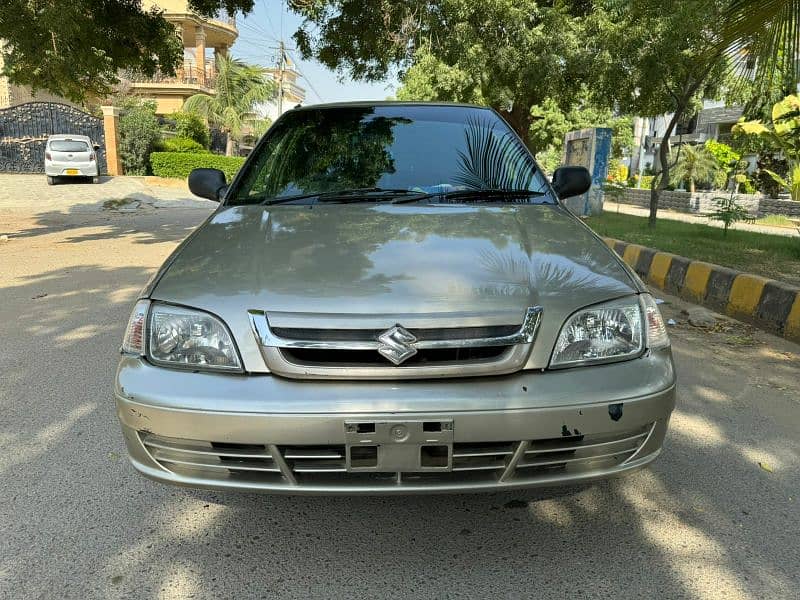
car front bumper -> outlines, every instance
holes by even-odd
[[[487,491],[583,482],[615,475],[647,465],[659,455],[675,400],[675,375],[669,350],[660,350],[629,362],[548,372],[524,371],[509,376],[429,381],[295,381],[268,375],[221,375],[160,368],[134,357],[124,356],[118,369],[115,390],[117,410],[133,467],[146,476],[162,482],[192,487],[300,494],[384,494]],[[421,427],[422,423],[438,423],[446,431],[423,434],[450,446],[446,465],[394,471],[358,467],[351,457],[356,422],[373,428],[362,441],[388,447],[405,444],[405,440],[380,439],[380,432]]]

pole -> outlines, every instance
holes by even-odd
[[[279,84],[278,99],[278,115],[283,114],[284,79],[285,51],[284,41],[281,38],[279,45],[279,67],[278,80]]]
[[[643,168],[645,144],[646,138],[645,131],[649,129],[649,118],[645,117],[642,121],[641,125],[639,145],[639,157],[637,167],[638,175],[636,188],[641,190],[641,182],[643,174]]]

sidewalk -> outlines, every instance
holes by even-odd
[[[704,215],[683,213],[664,209],[658,209],[658,218],[706,225],[713,227],[722,228],[723,224],[718,221],[713,221]],[[736,223],[731,229],[789,237],[800,237],[800,230],[773,226],[744,223]],[[649,209],[642,207],[608,201],[604,201],[603,211],[609,213],[617,213],[645,217],[649,216]]]

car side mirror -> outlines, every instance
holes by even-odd
[[[191,192],[200,197],[215,201],[220,201],[228,186],[226,180],[225,175],[221,170],[210,168],[198,168],[191,171],[188,178],[188,185]]]
[[[557,194],[560,199],[568,198],[580,195],[589,190],[592,182],[590,173],[585,167],[575,166],[564,166],[555,170],[552,180],[552,185]]]
[[[93,150],[95,151],[99,151],[101,148],[101,146],[97,144],[94,144],[93,146]]]

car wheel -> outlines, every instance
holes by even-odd
[[[56,177],[51,176],[47,176],[47,184],[49,185],[53,185],[56,183],[55,178]]]
[[[91,178],[91,182],[94,184],[99,184],[100,182],[100,178],[99,176],[95,176]]]

